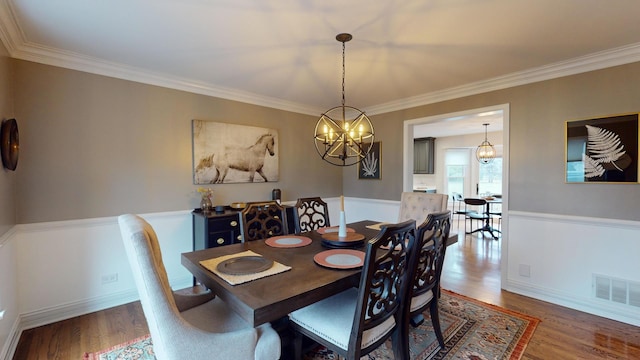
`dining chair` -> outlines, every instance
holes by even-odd
[[[403,222],[411,219],[415,220],[417,224],[421,224],[427,218],[428,214],[447,210],[448,204],[448,195],[435,193],[413,192],[403,192],[401,195],[400,208],[399,213],[398,222]]]
[[[301,359],[302,341],[304,336],[330,349],[349,360],[358,359],[374,350],[391,337],[395,359],[403,359],[406,344],[401,341],[400,332],[402,328],[403,308],[409,283],[409,271],[410,255],[415,243],[415,221],[411,220],[402,223],[383,226],[380,232],[366,244],[366,253],[358,288],[351,288],[338,294],[305,307],[289,314],[290,323],[295,332],[294,345],[296,359]]]
[[[496,218],[498,222],[498,229],[501,229],[502,211],[502,204],[501,202],[497,204],[492,204],[489,214],[491,217],[492,226],[493,226],[493,222]],[[502,199],[502,195],[500,194],[494,194],[493,197],[497,199]]]
[[[283,235],[288,234],[286,217],[286,213],[283,207],[275,201],[265,201],[263,202],[249,202],[241,212],[240,215],[242,242],[266,239],[273,236]]]
[[[457,228],[459,229],[460,218],[462,217],[466,219],[466,216],[469,211],[468,210],[466,203],[464,202],[464,198],[462,194],[455,192],[452,193],[453,204],[452,215],[456,215],[457,219]],[[464,210],[462,207],[464,204]],[[456,209],[456,205],[457,203],[457,207]],[[465,228],[466,230],[466,226],[465,224]]]
[[[474,232],[481,231],[480,229],[485,227],[486,222],[490,221],[491,219],[490,215],[487,213],[486,209],[487,203],[485,199],[479,198],[465,198],[464,202],[467,207],[467,212],[465,215],[465,233],[470,234]],[[474,222],[479,222],[481,223],[480,227],[474,230],[473,225]],[[467,233],[467,220],[470,226],[470,231]]]
[[[118,221],[127,256],[153,343],[155,358],[161,360],[186,359],[257,359],[272,360],[279,359],[281,352],[281,343],[279,335],[268,323],[255,328],[251,326],[227,306],[224,302],[209,291],[203,293],[188,295],[173,292],[169,283],[156,233],[151,226],[141,217],[131,214],[118,216]]]
[[[410,300],[409,305],[404,307],[404,318],[401,336],[405,345],[404,349],[406,358],[408,358],[409,326],[416,327],[420,326],[424,321],[423,313],[428,307],[430,311],[431,322],[439,344],[443,349],[445,345],[439,319],[438,302],[440,295],[440,280],[446,252],[446,241],[449,235],[451,223],[451,212],[447,211],[430,214],[425,221],[416,229],[416,255],[411,257],[410,276],[410,286],[408,292]]]
[[[310,197],[306,198],[299,198],[295,205],[296,210],[294,214],[297,218],[295,222],[296,226],[296,233],[316,230],[319,228],[330,226],[330,221],[328,207],[327,203],[319,197]]]

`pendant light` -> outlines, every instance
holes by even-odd
[[[482,164],[489,164],[495,159],[496,155],[496,151],[494,147],[487,139],[487,128],[489,124],[487,123],[483,124],[485,128],[485,140],[477,147],[476,152],[476,157],[478,161]]]
[[[335,166],[349,166],[359,163],[369,154],[373,145],[375,135],[373,126],[367,115],[357,108],[345,105],[345,43],[352,39],[352,34],[343,33],[336,35],[336,40],[342,43],[342,104],[330,109],[323,113],[318,120],[315,127],[314,139],[316,148],[322,159]]]

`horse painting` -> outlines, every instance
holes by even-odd
[[[270,156],[274,156],[275,152],[274,148],[275,142],[273,134],[267,134],[260,135],[255,144],[248,147],[226,146],[221,154],[211,154],[201,158],[195,170],[199,172],[206,170],[206,168],[215,168],[216,174],[210,183],[223,183],[230,169],[249,173],[249,182],[253,182],[256,172],[263,178],[265,182],[269,181],[263,170],[267,151]]]

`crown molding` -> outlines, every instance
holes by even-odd
[[[25,37],[20,28],[10,2],[6,0],[0,0],[0,37],[11,57],[19,59],[111,77],[236,101],[261,106],[310,115],[319,115],[323,109],[308,105],[229,88],[225,88],[191,79],[159,73],[62,50],[43,46],[26,41]],[[634,62],[640,61],[640,43],[591,54],[544,66],[473,83],[372,106],[364,108],[367,114],[372,115],[401,110],[448,100],[576,74]]]
[[[478,94],[562,77],[640,61],[640,43],[637,43],[592,54],[548,65],[509,74],[494,78],[434,92],[398,100],[366,108],[367,114],[372,115],[395,111]]]
[[[280,99],[260,95],[235,89],[221,87],[187,78],[179,77],[135,67],[108,61],[75,53],[47,47],[36,44],[25,42],[11,52],[13,58],[30,61],[53,66],[65,68],[157,86],[210,96],[288,111],[305,114],[316,115],[322,111],[317,108]]]

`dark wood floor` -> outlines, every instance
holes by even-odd
[[[541,321],[522,359],[640,359],[640,328],[547,303],[500,290],[500,241],[468,236],[448,248],[442,282],[444,288],[490,303],[537,317]],[[20,339],[14,358],[15,360],[36,359],[82,359],[84,352],[94,352],[127,341],[147,333],[147,327],[139,303],[135,302],[41,327],[24,331]]]

